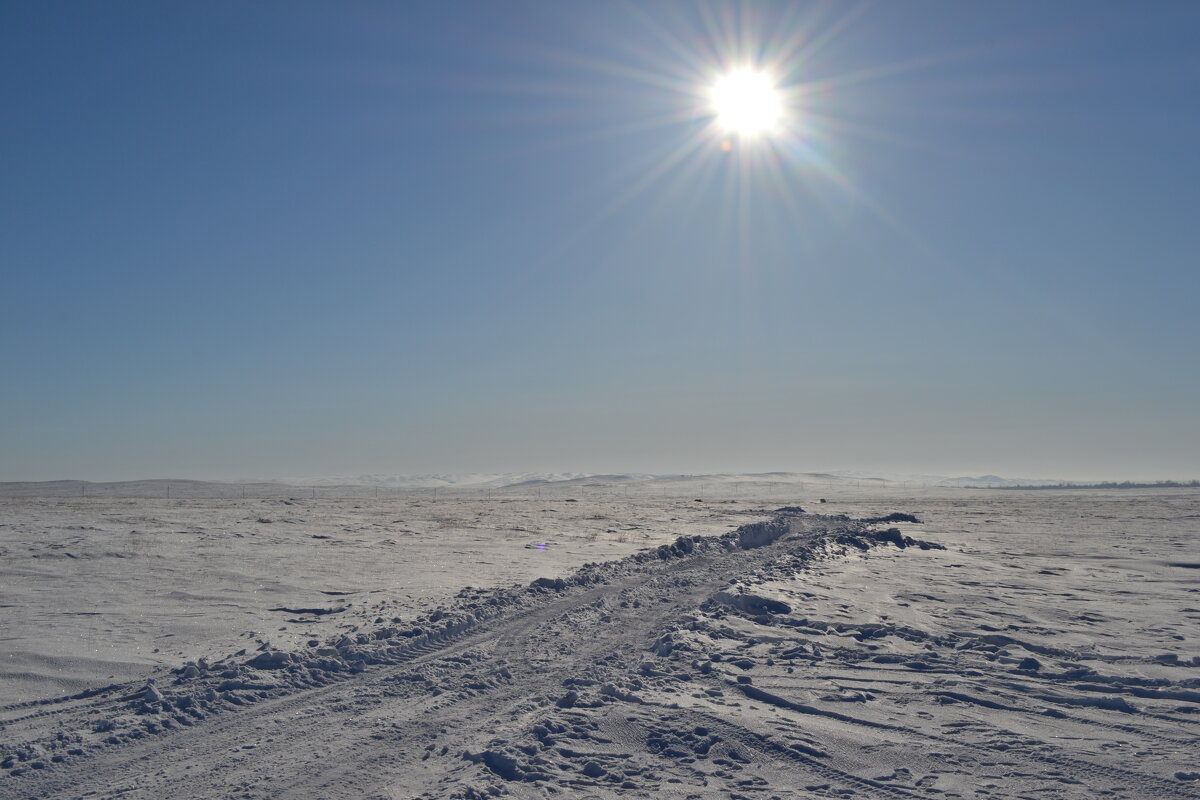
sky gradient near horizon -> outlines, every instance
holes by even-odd
[[[192,478],[540,470],[682,472],[850,469],[1075,479],[1200,478],[1200,275],[1200,48],[1200,3],[1182,2],[673,3],[606,2],[289,3],[9,2],[0,20],[0,480]],[[714,135],[704,92],[729,65],[776,64],[789,105],[789,134],[760,142]]]

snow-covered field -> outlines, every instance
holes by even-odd
[[[177,484],[170,500],[157,482],[142,485],[140,497],[30,497],[27,488],[0,496],[0,797],[596,797],[761,798],[902,797],[1200,798],[1200,494],[1196,491],[1008,491],[928,489],[832,480],[604,480],[455,491],[266,490]],[[872,522],[896,512],[922,520]]]

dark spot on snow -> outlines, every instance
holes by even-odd
[[[920,524],[921,520],[911,514],[895,512],[882,517],[868,518],[863,519],[862,522],[869,524],[880,523],[889,523],[902,522]]]
[[[320,616],[330,614],[339,613],[345,611],[345,607],[331,609],[315,608],[301,608],[277,607],[269,609],[271,611],[280,612],[298,615],[307,615]]]

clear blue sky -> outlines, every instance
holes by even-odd
[[[0,480],[155,477],[237,478],[375,472],[546,470],[682,472],[857,468],[1075,478],[1200,477],[1200,48],[1200,2],[960,2],[872,4],[112,2],[8,2],[0,12]],[[773,66],[790,107],[787,134],[721,148],[704,92],[730,63]]]

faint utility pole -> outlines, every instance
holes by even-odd
[[[172,484],[168,483],[166,489],[166,496],[169,500],[171,496],[171,485]]]

